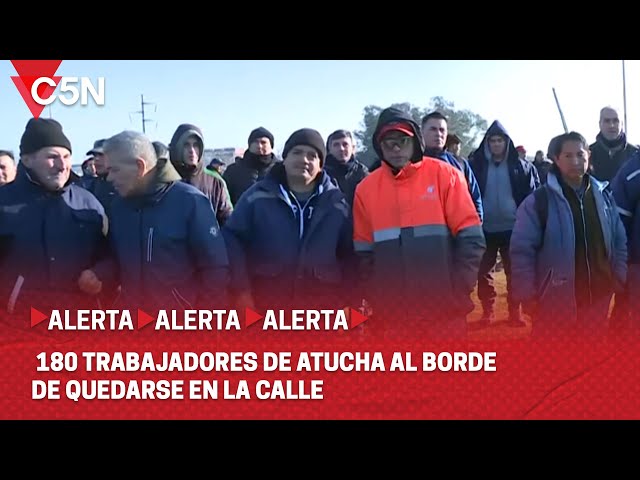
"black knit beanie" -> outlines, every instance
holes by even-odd
[[[304,128],[293,133],[286,142],[281,158],[285,159],[292,148],[299,145],[307,145],[316,149],[320,158],[320,163],[323,167],[326,154],[326,150],[325,143],[320,133],[314,129]]]
[[[43,118],[33,118],[28,121],[20,143],[20,155],[35,153],[42,148],[55,146],[67,148],[71,152],[72,150],[70,141],[63,132],[61,124],[55,120]]]
[[[265,127],[260,127],[253,130],[250,134],[248,140],[248,145],[250,146],[252,142],[259,138],[265,137],[268,138],[271,144],[271,148],[274,148],[274,137]]]

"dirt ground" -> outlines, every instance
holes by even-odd
[[[477,295],[477,285],[471,297],[475,305],[474,311],[468,315],[467,320],[469,325],[468,334],[468,339],[481,341],[488,340],[507,340],[527,338],[531,332],[531,319],[523,313],[522,318],[527,323],[526,327],[515,328],[507,324],[508,317],[506,275],[502,269],[494,273],[495,287],[497,291],[497,296],[495,306],[495,319],[493,323],[487,327],[478,329],[474,327],[474,323],[478,321],[482,315],[482,307]],[[611,315],[615,301],[612,301],[609,310],[609,315]]]
[[[474,328],[474,323],[478,321],[482,315],[482,307],[477,295],[477,286],[472,295],[472,299],[475,305],[475,309],[467,318],[469,325],[469,331],[468,335],[469,339],[478,340],[487,340],[502,339],[507,340],[525,338],[529,336],[531,331],[531,321],[527,315],[521,315],[527,324],[527,327],[515,328],[507,325],[508,316],[506,278],[504,271],[494,272],[495,286],[498,293],[495,305],[495,319],[493,323],[487,327],[480,329]]]

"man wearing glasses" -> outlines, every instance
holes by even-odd
[[[424,156],[424,142],[419,126],[410,116],[395,108],[388,108],[381,113],[374,133],[373,144],[382,164],[357,186],[354,203],[354,247],[360,258],[360,273],[363,284],[363,297],[371,301],[374,313],[369,326],[375,334],[383,331],[386,338],[422,340],[427,339],[461,337],[466,334],[466,315],[474,309],[470,294],[475,284],[480,262],[485,249],[485,242],[479,218],[462,173],[447,163]]]

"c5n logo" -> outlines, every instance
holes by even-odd
[[[68,106],[75,105],[79,100],[82,105],[87,105],[90,94],[95,104],[101,106],[105,104],[105,78],[99,76],[97,89],[88,77],[68,77],[54,76],[63,60],[10,60],[19,75],[11,77],[13,81],[30,111],[35,118],[39,117],[46,106],[51,104],[57,99],[63,104]],[[60,94],[54,95],[56,88],[60,85]]]

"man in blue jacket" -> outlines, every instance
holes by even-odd
[[[640,204],[640,152],[637,151],[624,163],[612,181],[611,188],[626,232],[628,253],[628,280],[627,285],[628,311],[624,312],[629,316],[620,321],[621,325],[617,325],[623,330],[630,325],[636,334],[640,332]],[[616,294],[616,301],[620,298]]]
[[[109,178],[119,195],[112,205],[112,217],[110,239],[117,261],[118,278],[121,286],[121,295],[116,304],[117,308],[141,309],[151,312],[160,309],[211,309],[226,308],[226,290],[228,279],[228,261],[225,246],[213,208],[208,198],[195,187],[184,182],[167,158],[158,159],[151,141],[141,133],[126,131],[109,138],[103,147],[109,163]],[[95,269],[95,283],[109,277],[113,272],[104,264]]]
[[[548,174],[547,184],[539,191],[527,197],[519,208],[511,239],[512,281],[514,299],[523,303],[532,315],[532,333],[536,336],[582,335],[601,337],[607,334],[609,306],[614,292],[622,290],[626,281],[627,269],[626,235],[612,193],[606,188],[607,184],[600,182],[587,172],[589,161],[589,147],[583,136],[574,131],[554,138],[552,159],[556,162]]]
[[[293,133],[286,143],[283,152],[284,161],[273,166],[266,178],[249,188],[241,197],[223,231],[229,250],[233,277],[232,284],[239,305],[267,309],[299,307],[309,309],[323,308],[338,309],[345,307],[349,301],[350,278],[355,278],[350,208],[343,194],[323,170],[326,153],[324,140],[316,130],[302,129]]]
[[[34,119],[28,121],[20,143],[20,157],[16,180],[0,189],[0,312],[9,313],[9,321],[25,328],[29,328],[29,312],[31,306],[46,314],[54,309],[99,308],[95,298],[82,293],[80,287],[83,271],[90,268],[107,254],[106,237],[109,224],[103,208],[93,195],[84,189],[68,182],[71,169],[71,144],[59,123],[52,119]]]
[[[479,186],[475,176],[468,161],[460,157],[457,157],[445,149],[448,135],[448,127],[447,118],[441,113],[436,111],[428,114],[422,120],[422,133],[425,144],[425,156],[441,160],[449,164],[463,173],[467,181],[469,192],[473,201],[481,222],[483,221],[483,209],[482,198]]]

